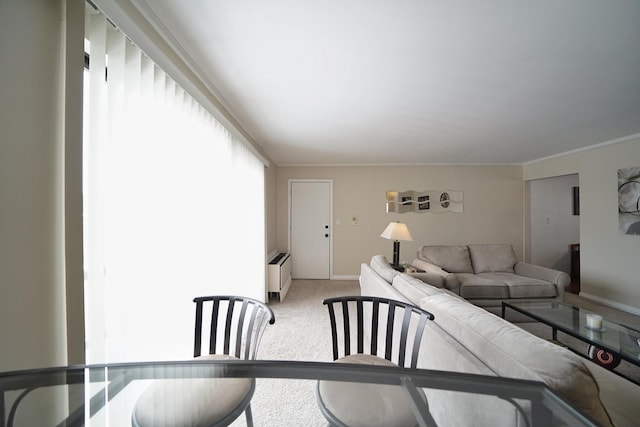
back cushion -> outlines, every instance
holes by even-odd
[[[393,280],[393,287],[407,297],[414,305],[419,306],[422,298],[443,293],[442,290],[438,288],[425,283],[422,281],[407,274],[402,273],[395,276]]]
[[[372,257],[370,264],[371,268],[382,277],[389,283],[392,283],[393,279],[399,272],[392,267],[387,260],[385,256],[381,255],[376,255]]]
[[[599,397],[599,388],[594,378],[579,356],[566,349],[531,334],[497,316],[467,302],[455,299],[447,295],[435,295],[422,300],[421,307],[434,314],[436,323],[480,359],[500,377],[517,378],[543,382],[574,406],[603,426],[612,425],[608,415]]]
[[[361,263],[361,272],[359,280],[360,284],[360,294],[364,296],[375,296],[385,298],[393,299],[409,303],[411,302],[406,297],[387,282],[368,265],[365,263]]]
[[[472,244],[468,246],[474,273],[493,272],[506,272],[513,273],[515,265],[518,261],[512,246],[508,244]]]
[[[473,270],[467,246],[461,245],[455,246],[424,246],[419,249],[418,253],[418,257],[438,266],[450,273],[473,273]]]

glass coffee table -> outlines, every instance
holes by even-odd
[[[606,318],[602,318],[602,328],[594,329],[587,327],[587,315],[596,314],[591,311],[561,302],[553,301],[511,301],[502,303],[502,317],[505,318],[506,309],[510,309],[530,317],[551,327],[553,340],[566,346],[558,341],[557,333],[560,331],[566,334],[604,351],[610,353],[611,357],[621,359],[640,366],[640,331]],[[608,367],[606,363],[599,363],[603,366]]]
[[[327,425],[316,404],[315,390],[317,380],[357,383],[367,387],[397,386],[402,388],[409,407],[420,426],[436,426],[431,407],[418,391],[421,387],[427,393],[446,392],[451,400],[469,403],[469,399],[478,399],[484,404],[491,403],[492,410],[518,411],[527,426],[544,427],[556,422],[562,425],[594,427],[598,426],[542,382],[465,373],[403,368],[395,366],[321,362],[254,360],[195,360],[185,361],[148,362],[58,367],[0,373],[0,427],[43,426],[69,427],[82,426],[131,426],[132,412],[140,395],[152,382],[165,380],[195,382],[215,378],[256,378],[256,389],[251,404],[254,419],[257,425],[299,425],[301,419],[307,420],[309,425]],[[309,407],[302,403],[310,400],[317,411],[296,412]],[[163,408],[157,408],[157,421],[163,424]],[[244,425],[243,415],[231,425]],[[176,399],[173,404],[179,409],[180,403],[188,400]],[[318,415],[323,419],[320,423],[312,422]],[[286,416],[295,415],[296,424]]]

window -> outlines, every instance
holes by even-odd
[[[216,294],[235,294],[265,300],[264,164],[175,82],[100,14],[89,6],[86,33],[89,63],[85,78],[84,198],[85,202],[85,295],[88,363],[173,359],[191,357],[194,314],[193,297]]]

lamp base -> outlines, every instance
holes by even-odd
[[[400,242],[397,240],[394,241],[393,252],[393,267],[397,270],[400,266],[399,260],[400,246]]]

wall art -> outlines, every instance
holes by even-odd
[[[619,232],[623,234],[636,235],[640,235],[640,166],[618,170],[618,200],[619,222]]]
[[[445,191],[435,190],[421,191],[421,192],[410,190],[401,192],[394,190],[386,191],[386,211],[389,213],[406,213],[410,212],[421,213],[431,212],[438,213],[448,212],[463,213],[463,192],[447,190]]]

